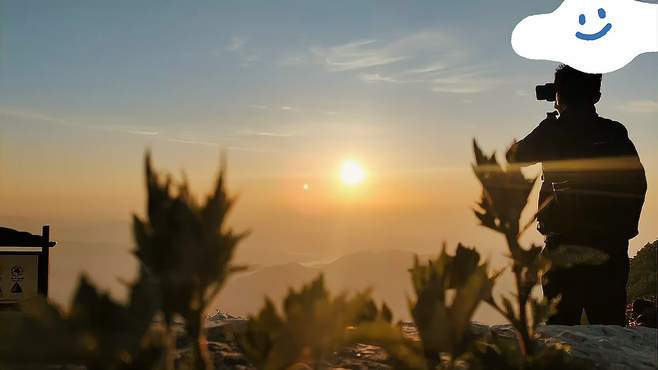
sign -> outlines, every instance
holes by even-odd
[[[12,303],[16,303],[36,297],[38,293],[38,255],[34,254],[30,255],[20,255],[12,254],[10,255],[0,255],[0,304]]]
[[[19,308],[22,302],[34,298],[39,295],[47,297],[48,291],[49,257],[49,249],[57,244],[49,240],[49,227],[44,225],[42,235],[36,235],[7,228],[0,227],[0,310],[13,310]]]

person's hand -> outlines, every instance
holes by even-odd
[[[506,152],[506,159],[508,163],[512,163],[515,162],[516,157],[516,153],[518,149],[517,143],[517,139],[514,139],[511,145]]]
[[[560,98],[560,97],[559,93],[556,93],[556,97],[554,105],[554,107],[561,115],[567,107],[566,105]]]

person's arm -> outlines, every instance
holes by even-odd
[[[625,127],[623,133],[623,140],[625,148],[625,153],[628,159],[627,164],[627,168],[619,176],[626,180],[622,191],[624,195],[631,198],[617,211],[625,215],[625,222],[622,228],[626,233],[626,237],[630,239],[634,237],[638,234],[640,216],[645,199],[647,187],[646,175],[635,146],[628,137]]]
[[[551,137],[554,130],[557,119],[554,114],[549,113],[547,118],[543,121],[530,133],[526,137],[519,141],[514,143],[509,149],[506,154],[507,162],[514,163],[524,166],[529,166],[547,159],[549,152],[549,145],[551,145]]]

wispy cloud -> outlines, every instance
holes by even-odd
[[[272,132],[263,131],[259,132],[251,132],[252,135],[257,136],[269,137],[280,138],[286,138],[294,136],[294,134],[292,133],[284,133]]]
[[[127,125],[90,125],[86,127],[93,130],[123,133],[135,135],[148,136],[155,136],[161,134],[153,128]]]
[[[224,49],[229,52],[234,54],[238,57],[239,61],[239,65],[242,67],[248,67],[262,60],[262,56],[260,51],[252,47],[250,47],[251,43],[247,45],[249,40],[245,37],[241,36],[233,36],[227,43]]]
[[[100,132],[110,132],[140,136],[150,136],[156,138],[157,140],[181,144],[205,146],[216,148],[225,148],[230,151],[247,152],[268,153],[275,152],[272,150],[238,145],[241,143],[230,144],[225,141],[215,141],[199,139],[191,135],[167,135],[155,130],[151,127],[124,125],[113,125],[83,124],[79,122],[58,117],[38,112],[0,107],[0,117],[4,117],[21,121],[27,121],[39,124],[51,125],[62,127]],[[250,134],[256,136],[283,138],[294,136],[294,134],[285,132],[254,131]]]
[[[243,67],[248,67],[260,61],[261,60],[261,56],[259,54],[255,53],[249,53],[251,54],[246,54],[241,56],[240,59],[240,66]]]
[[[256,104],[251,104],[247,106],[250,108],[260,110],[269,110],[271,109],[270,106],[266,105]]]
[[[159,135],[159,132],[149,127],[129,125],[109,125],[87,124],[42,113],[29,111],[0,108],[0,116],[10,117],[15,119],[24,120],[63,127],[78,128],[90,130],[113,132],[126,134],[146,136],[154,136]]]
[[[284,105],[280,107],[280,110],[284,111],[293,112],[300,112],[301,110],[301,109],[296,107],[285,105]]]
[[[301,54],[294,54],[292,55],[288,55],[282,56],[278,58],[277,64],[282,67],[294,67],[303,65],[308,62],[308,56]]]
[[[384,76],[379,73],[362,73],[358,75],[360,79],[364,81],[365,82],[371,83],[376,82],[382,82],[399,83],[404,82],[399,80],[398,80],[390,76]]]
[[[475,68],[463,67],[458,68],[446,69],[425,69],[428,71],[423,73],[410,71],[394,72],[389,74],[375,73],[364,73],[357,75],[361,80],[368,83],[376,83],[413,84],[426,86],[429,90],[435,92],[461,94],[468,94],[481,92],[490,89],[497,81],[495,78],[487,77],[485,73]]]
[[[85,127],[85,126],[68,120],[36,112],[21,110],[17,110],[5,108],[0,108],[0,115],[16,119],[34,121],[66,127]]]
[[[377,40],[363,40],[350,42],[346,44],[326,48],[318,47],[311,48],[311,52],[323,60],[327,68],[331,71],[344,71],[353,70],[385,65],[395,63],[407,59],[406,56],[394,54],[396,50],[393,50],[389,47],[378,47]]]
[[[439,73],[429,77],[430,86],[431,91],[438,92],[462,94],[478,93],[489,89],[498,82],[496,79],[486,76],[484,72],[474,68],[464,68],[466,69],[445,73]]]
[[[247,43],[247,39],[243,37],[237,36],[233,36],[229,41],[225,48],[226,50],[231,51],[235,51],[241,48]]]
[[[173,138],[169,138],[165,140],[167,141],[176,143],[189,144],[200,145],[214,147],[219,147],[220,145],[219,143],[208,141],[189,139]]]
[[[625,103],[621,105],[617,106],[618,109],[624,111],[636,113],[658,113],[658,102],[653,100],[632,100]]]
[[[301,108],[289,105],[283,105],[277,106],[274,104],[270,105],[262,104],[251,104],[246,107],[257,110],[274,111],[278,110],[284,112],[301,112],[302,110]]]
[[[421,86],[435,92],[468,94],[480,92],[490,88],[498,81],[488,76],[485,69],[470,63],[470,53],[454,39],[444,32],[429,30],[414,33],[389,40],[368,39],[353,41],[340,45],[329,47],[312,47],[311,51],[328,72],[356,72],[356,77],[365,83],[411,84]]]

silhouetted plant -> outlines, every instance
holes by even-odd
[[[533,245],[526,249],[519,244],[519,237],[536,218],[535,215],[525,226],[521,227],[521,214],[526,205],[531,191],[537,178],[526,179],[518,166],[503,166],[495,159],[495,153],[489,156],[484,155],[474,139],[473,144],[475,159],[473,169],[483,188],[482,196],[475,213],[482,225],[504,235],[511,260],[511,269],[514,275],[516,292],[514,304],[508,297],[502,297],[500,304],[492,296],[487,302],[507,319],[517,331],[519,357],[509,356],[511,350],[497,341],[483,347],[487,365],[498,362],[510,364],[511,368],[547,368],[543,365],[566,359],[565,353],[553,353],[557,348],[548,346],[538,349],[536,328],[556,311],[557,300],[538,299],[532,296],[533,289],[539,286],[541,277],[553,264],[557,266],[568,266],[579,263],[592,264],[602,263],[606,259],[606,255],[591,248],[579,246],[560,247],[555,252],[542,254],[542,247]],[[563,364],[565,369],[571,366],[568,361]],[[538,211],[547,205],[541,204]],[[498,356],[495,361],[491,358]]]
[[[386,361],[394,370],[427,370],[427,362],[424,356],[421,343],[412,339],[405,335],[400,326],[384,320],[373,320],[375,321],[365,322],[360,325],[349,333],[348,343],[365,343],[378,346],[384,349],[388,355]]]
[[[639,250],[635,257],[631,259],[628,283],[628,300],[632,302],[635,298],[656,296],[658,283],[658,257],[657,253],[658,249],[658,240],[647,244],[643,248]]]
[[[163,355],[162,334],[150,326],[156,309],[154,303],[151,287],[145,279],[140,279],[130,287],[130,294],[128,304],[124,305],[112,300],[107,293],[101,293],[83,276],[80,280],[68,313],[62,313],[59,308],[42,300],[34,301],[23,306],[23,314],[3,321],[3,340],[0,344],[0,357],[5,361],[18,363],[27,362],[49,365],[60,363],[84,364],[90,369],[155,369],[160,363]]]
[[[203,204],[199,204],[191,195],[186,181],[174,184],[169,175],[162,179],[153,169],[149,153],[145,157],[145,172],[148,197],[146,219],[134,216],[133,227],[137,248],[135,252],[148,274],[154,278],[158,290],[159,305],[170,334],[174,316],[179,315],[184,318],[186,331],[191,338],[196,368],[206,370],[212,367],[207,355],[207,349],[203,332],[203,314],[208,305],[221,289],[228,275],[243,268],[229,264],[239,240],[245,237],[246,233],[236,233],[225,225],[226,218],[234,202],[226,193],[224,181],[224,165],[220,172],[214,191],[208,196]]]
[[[477,337],[471,330],[471,319],[477,307],[483,300],[490,300],[495,277],[488,277],[487,264],[479,264],[481,255],[474,249],[465,247],[459,244],[453,257],[448,255],[444,248],[438,258],[425,264],[416,259],[410,271],[416,297],[415,301],[410,301],[410,310],[419,333],[428,369],[435,369],[443,360],[445,368],[449,369],[453,367],[456,360],[470,349]]]
[[[478,205],[480,209],[474,211],[482,225],[504,235],[512,262],[512,271],[515,278],[517,301],[514,305],[508,298],[502,297],[502,307],[492,298],[488,302],[507,319],[518,332],[520,351],[525,355],[531,355],[534,351],[534,329],[538,323],[547,317],[536,317],[532,325],[528,316],[528,304],[537,309],[539,316],[544,316],[551,313],[556,302],[539,301],[531,296],[533,288],[538,285],[540,275],[547,270],[550,265],[547,259],[541,257],[541,246],[532,245],[529,249],[522,248],[518,241],[521,232],[520,223],[521,214],[526,205],[537,178],[526,179],[518,167],[512,166],[502,167],[495,157],[495,152],[488,156],[484,154],[474,139],[473,144],[475,159],[473,169],[483,188],[481,200]]]
[[[483,340],[472,329],[471,318],[480,303],[490,299],[496,276],[489,276],[486,263],[480,263],[480,254],[474,249],[465,247],[459,244],[454,255],[449,255],[444,247],[439,257],[422,264],[417,257],[413,266],[409,271],[416,298],[409,300],[409,309],[419,334],[420,342],[416,342],[404,336],[399,326],[380,321],[370,322],[361,326],[353,333],[355,341],[378,345],[384,348],[389,355],[388,361],[394,369],[405,370],[453,369],[459,364],[472,363],[472,353],[478,340]]]
[[[350,298],[345,293],[332,298],[325,286],[323,277],[321,276],[297,291],[291,289],[283,302],[282,315],[279,314],[273,302],[268,299],[258,315],[249,317],[246,330],[239,335],[239,342],[246,356],[257,368],[265,370],[274,370],[304,368],[308,363],[323,368],[325,360],[338,349],[351,343],[354,337],[350,335],[350,328],[364,322],[384,321],[390,317],[390,310],[384,306],[382,309],[376,309],[368,291],[357,294]]]

